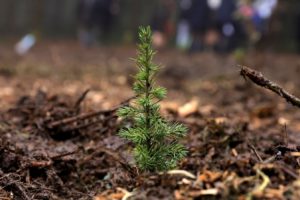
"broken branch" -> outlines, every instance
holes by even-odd
[[[135,96],[130,98],[125,100],[126,101],[121,102],[121,104],[112,109],[106,110],[102,110],[93,112],[85,113],[70,117],[55,121],[48,124],[47,125],[48,128],[51,129],[61,126],[73,123],[73,122],[80,121],[94,117],[101,115],[104,115],[109,114],[114,112],[121,107],[129,103],[129,101],[130,101],[135,98]]]
[[[241,75],[250,79],[251,81],[260,86],[270,90],[282,97],[289,103],[300,108],[300,99],[293,95],[289,93],[281,87],[280,86],[264,77],[262,73],[245,66],[242,66],[240,72]]]

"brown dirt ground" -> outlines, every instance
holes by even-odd
[[[178,171],[170,171],[166,173],[152,173],[140,172],[135,168],[130,152],[132,145],[116,136],[122,122],[114,116],[114,108],[133,95],[130,88],[133,81],[131,77],[135,72],[134,63],[128,59],[136,56],[135,46],[120,47],[116,46],[87,49],[82,48],[72,41],[47,41],[35,46],[25,57],[19,57],[14,54],[12,45],[8,42],[0,46],[0,186],[0,199],[131,199],[296,199],[300,199],[300,180],[299,176],[300,162],[299,155],[300,135],[300,109],[288,104],[281,98],[244,80],[239,74],[238,64],[245,64],[261,71],[269,78],[280,84],[294,94],[300,96],[300,56],[265,52],[236,53],[228,55],[217,55],[213,53],[199,53],[190,55],[174,50],[161,50],[154,61],[164,66],[158,78],[158,83],[168,89],[168,97],[162,104],[162,114],[170,120],[179,121],[189,126],[189,133],[183,141],[190,153],[178,166]],[[78,116],[72,123],[65,124],[60,120]],[[91,118],[77,118],[100,110]],[[82,102],[79,100],[86,89],[90,89]]]

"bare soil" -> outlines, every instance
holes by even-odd
[[[155,62],[164,65],[158,78],[158,83],[168,89],[168,97],[162,104],[161,113],[169,120],[182,122],[189,127],[188,135],[182,142],[189,150],[188,156],[179,164],[177,170],[161,173],[141,172],[136,168],[131,155],[132,144],[119,138],[117,132],[121,126],[131,124],[116,118],[115,109],[134,95],[131,90],[132,76],[136,70],[134,64],[129,58],[135,57],[136,51],[134,46],[118,47],[101,47],[89,49],[81,48],[75,41],[47,41],[37,45],[23,58],[15,55],[10,41],[1,45],[0,52],[0,199],[178,199],[300,199],[300,154],[300,110],[272,93],[256,86],[239,75],[238,64],[250,66],[262,72],[270,79],[278,83],[296,96],[300,96],[300,56],[267,52],[238,52],[227,55],[219,55],[209,52],[189,55],[172,49],[158,51]]]

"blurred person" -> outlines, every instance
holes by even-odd
[[[151,21],[151,27],[153,31],[153,44],[155,48],[161,48],[165,47],[170,39],[174,33],[175,27],[175,17],[176,5],[174,0],[160,0],[158,3],[158,7],[156,8]]]
[[[271,16],[277,4],[277,0],[255,0],[253,3],[253,7],[254,11],[252,19],[257,32],[258,32],[259,36],[258,35],[259,38],[266,34],[268,27],[268,23]]]
[[[29,52],[32,47],[36,44],[37,39],[36,34],[32,33],[29,33],[27,34],[20,39],[22,40],[18,41],[18,42],[15,46],[15,51],[19,56],[23,56]]]
[[[253,18],[255,11],[253,7],[253,0],[240,0],[238,4],[237,18],[243,23],[243,26],[245,30],[245,38],[248,44],[249,40],[250,40],[250,43],[255,36],[256,38],[256,29],[254,25],[253,24]]]
[[[243,42],[241,42],[244,38],[244,34],[243,28],[239,21],[237,20],[236,16],[237,8],[237,4],[236,0],[207,0],[208,5],[210,14],[209,15],[209,22],[206,34],[205,35],[205,41],[206,47],[214,50],[220,52],[227,52],[233,50],[239,46]]]
[[[240,41],[244,38],[243,29],[240,23],[236,20],[235,15],[237,9],[236,0],[205,0],[201,1],[197,0],[192,0],[191,7],[188,11],[190,13],[187,16],[191,30],[192,36],[192,40],[191,51],[197,51],[201,50],[210,49],[215,50],[221,52],[225,52],[233,50],[241,43]]]
[[[220,34],[220,40],[217,49],[224,52],[233,50],[239,46],[242,42],[242,41],[245,37],[245,35],[243,27],[241,23],[237,20],[236,16],[237,8],[237,4],[236,0],[222,0],[218,9],[216,15],[217,26]]]
[[[118,0],[80,0],[78,4],[78,14],[79,30],[78,34],[80,42],[85,46],[89,47],[97,41],[97,35],[107,35],[110,31],[112,24],[114,16],[118,13],[119,9]]]
[[[178,4],[179,6],[179,14],[177,27],[176,44],[177,47],[183,50],[185,50],[189,48],[191,44],[191,38],[189,18],[190,10],[192,6],[192,0],[179,0]]]
[[[252,1],[248,0],[244,0],[239,3],[239,9],[238,14],[242,19],[247,30],[247,34],[249,39],[250,45],[251,46],[259,44],[257,43],[264,40],[263,39],[266,35],[268,31],[268,27],[270,19],[278,2],[277,0],[254,0]]]
[[[254,10],[252,4],[252,0],[241,0],[237,2],[238,10],[238,14],[237,12],[238,17],[242,18],[243,19],[251,19],[254,13]]]
[[[191,30],[192,38],[192,44],[190,49],[192,51],[190,52],[202,50],[204,49],[204,37],[208,26],[209,12],[209,8],[206,0],[192,0],[192,2],[191,7],[189,11],[190,13],[188,17]]]
[[[222,3],[222,0],[207,0],[207,4],[209,9],[209,18],[207,19],[209,22],[206,33],[205,34],[205,42],[206,48],[216,50],[216,48],[218,44],[220,41],[221,34],[220,33],[218,25],[217,15]]]
[[[93,27],[95,23],[93,14],[93,10],[95,6],[95,0],[79,0],[78,7],[78,14],[77,12],[79,27],[78,33],[79,41],[85,46],[91,46],[94,41],[94,36],[92,32]]]

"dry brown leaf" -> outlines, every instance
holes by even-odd
[[[271,199],[284,199],[284,193],[285,191],[283,186],[282,186],[278,189],[276,189],[266,188],[264,197]]]
[[[12,87],[3,87],[2,89],[1,87],[0,93],[0,97],[4,97],[14,95],[14,88]]]
[[[190,185],[192,184],[192,181],[188,179],[184,178],[180,181],[181,184]]]
[[[214,196],[218,194],[219,192],[217,188],[213,188],[209,189],[206,189],[198,191],[191,191],[188,193],[190,197],[194,197],[205,196]]]
[[[284,126],[285,125],[289,125],[290,124],[290,120],[287,119],[283,117],[280,117],[278,120],[278,124]]]
[[[179,190],[175,190],[174,192],[174,196],[176,200],[185,200],[186,198],[186,196],[185,198],[183,194],[182,196],[182,192]]]
[[[275,105],[271,105],[267,104],[265,105],[260,105],[256,107],[252,110],[251,115],[253,117],[263,118],[270,117],[274,115],[275,107],[276,109]]]
[[[103,101],[104,97],[104,96],[103,92],[94,91],[90,91],[86,98],[88,100],[92,102],[93,103],[98,104],[96,103],[101,103]]]
[[[134,194],[130,192],[129,192],[125,189],[121,188],[117,188],[117,191],[116,192],[111,190],[107,191],[104,192],[94,197],[94,200],[125,200],[132,196]]]
[[[217,123],[216,124],[220,125],[221,124],[227,123],[229,120],[228,118],[224,117],[218,117],[213,120]]]
[[[195,99],[194,99],[189,102],[185,104],[178,109],[178,113],[180,117],[185,117],[198,111],[199,105],[199,101]]]
[[[98,196],[94,197],[94,200],[121,200],[123,198],[124,194],[120,192],[117,193],[109,194],[108,195],[104,194],[96,195]]]
[[[291,152],[291,154],[290,152],[291,156],[298,157],[300,157],[300,152]]]
[[[239,156],[238,155],[238,153],[236,149],[234,147],[231,151],[232,155],[235,157]]]
[[[177,102],[169,101],[167,102],[161,102],[161,105],[160,103],[162,110],[166,110],[174,112],[177,112],[179,108],[179,104]]]
[[[215,109],[216,111],[216,107],[213,105],[203,105],[205,106],[201,106],[199,109],[199,111],[202,112],[200,113],[204,115],[208,115],[211,114]]]
[[[293,200],[300,199],[300,179],[296,181],[292,184],[292,185],[290,189],[292,193],[293,196],[292,197]]]
[[[207,182],[211,183],[214,182],[222,176],[222,173],[220,172],[214,172],[206,170],[207,171],[205,171],[201,174],[198,176],[198,180],[203,182]]]
[[[121,76],[117,76],[116,78],[116,82],[121,85],[125,85],[127,82],[127,77],[125,76],[119,75]]]
[[[193,174],[187,171],[183,170],[171,170],[167,172],[167,174],[174,175],[182,175],[192,179],[196,179],[196,176]]]

